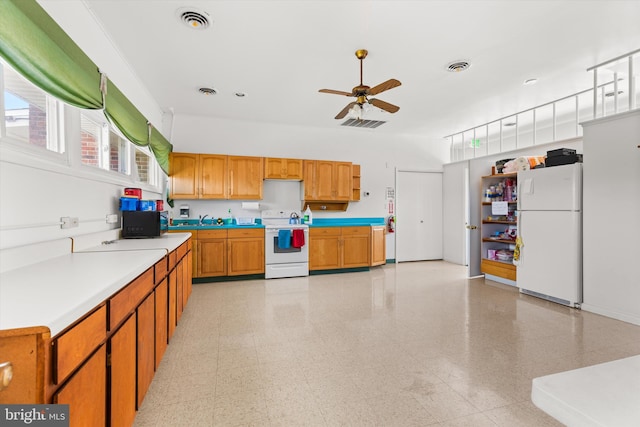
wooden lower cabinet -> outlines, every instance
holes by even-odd
[[[119,426],[128,426],[132,424],[136,414],[136,347],[137,343],[136,334],[136,314],[134,313],[128,319],[109,340],[110,348],[110,403],[110,425],[114,427]],[[84,424],[88,425],[99,425],[97,424]]]
[[[265,256],[264,229],[231,229],[229,231],[227,245],[227,275],[230,276],[254,274],[263,274],[265,270]]]
[[[197,277],[218,277],[227,275],[227,238],[228,234],[226,229],[222,230],[199,230],[197,244],[198,248]]]
[[[371,226],[371,261],[370,266],[376,266],[381,265],[386,263],[386,226],[382,225],[378,226]]]
[[[0,331],[0,359],[10,359],[14,367],[14,378],[6,389],[0,391],[0,404],[17,403],[25,404],[46,403],[70,404],[70,426],[129,426],[133,424],[137,409],[142,402],[178,321],[178,309],[183,310],[191,293],[192,263],[191,241],[187,241],[176,250],[147,270],[115,294],[99,304],[52,339],[47,327],[39,327],[5,330]]]
[[[309,266],[310,270],[322,270],[363,267],[370,265],[370,235],[371,231],[369,226],[358,226],[354,227],[314,227],[310,228],[309,236]]]
[[[45,381],[45,347],[50,338],[50,332],[48,328],[42,326],[5,330],[0,330],[0,362],[11,362],[13,370],[13,378],[7,387],[0,391],[0,404],[19,404],[27,402],[31,403],[44,404],[46,400],[44,389]]]
[[[157,369],[164,354],[168,346],[168,278],[166,278],[155,288],[155,330],[155,369]]]
[[[350,268],[361,267],[370,265],[370,254],[371,250],[370,241],[370,227],[342,227],[342,268]]]
[[[155,294],[151,293],[137,308],[137,404],[136,408],[140,407],[153,378],[155,370],[155,337],[156,333],[155,324]]]
[[[233,229],[207,230],[199,230],[197,242],[197,277],[216,277],[258,274],[263,274],[265,270],[264,261],[264,228],[235,228]]]
[[[107,383],[107,366],[106,345],[103,344],[73,375],[53,396],[53,403],[60,404],[69,404],[69,426],[73,427],[100,426],[106,425],[107,411],[106,401]],[[132,416],[128,424],[111,424],[114,425],[129,425],[134,421]],[[135,371],[135,360],[133,365]]]

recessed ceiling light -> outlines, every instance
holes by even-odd
[[[207,87],[202,87],[198,89],[201,94],[208,95],[213,95],[217,94],[217,93],[216,89]]]
[[[193,8],[179,8],[176,13],[180,20],[186,25],[190,28],[195,29],[202,30],[208,28],[210,25],[210,15],[206,11],[200,10]]]
[[[247,95],[247,94],[243,92],[235,92],[235,96],[240,98],[248,96]]]
[[[459,72],[467,70],[471,65],[469,61],[463,60],[459,60],[451,62],[446,66],[446,70],[450,72]]]
[[[532,85],[536,83],[538,79],[536,78],[530,78],[532,79],[528,79],[523,82],[524,85]]]

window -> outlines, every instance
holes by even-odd
[[[135,147],[135,163],[138,177],[138,181],[145,183],[152,183],[150,180],[150,173],[152,172],[150,169],[151,165],[150,158],[149,154],[141,149]]]
[[[62,119],[63,105],[29,82],[16,72],[4,62],[0,61],[0,103],[0,107],[4,119],[0,128],[0,139],[35,150],[45,150],[57,153],[65,153],[62,135]]]
[[[89,114],[81,113],[81,162],[82,164],[127,175],[129,174],[129,142],[118,134],[111,130],[106,120],[102,121],[91,118]]]

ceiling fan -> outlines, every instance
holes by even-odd
[[[334,117],[337,119],[341,119],[345,117],[353,107],[358,106],[362,109],[363,105],[368,103],[383,110],[391,113],[395,113],[399,110],[398,106],[386,102],[375,98],[370,99],[367,97],[372,96],[393,88],[400,86],[401,82],[395,79],[390,79],[374,87],[370,87],[363,84],[363,60],[367,57],[368,51],[364,49],[359,49],[354,53],[360,62],[360,84],[353,88],[351,92],[341,91],[329,89],[320,89],[319,92],[354,97],[358,100],[350,103]]]

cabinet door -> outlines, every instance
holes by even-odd
[[[110,399],[111,405],[110,409],[112,426],[127,426],[132,425],[136,410],[136,315],[134,312],[110,339]],[[98,424],[86,423],[85,426]]]
[[[137,309],[137,408],[140,407],[153,378],[155,369],[155,296],[152,292],[140,305]]]
[[[53,397],[53,402],[57,404],[69,404],[70,418],[69,423],[70,427],[105,426],[107,413],[106,402],[107,389],[106,385],[107,375],[106,347],[104,343]],[[118,412],[123,414],[126,409],[129,416],[126,421],[117,425],[131,425],[135,416],[135,406],[134,397],[132,393],[130,405]],[[132,366],[134,375],[133,392],[135,392],[135,340],[133,352],[134,358]]]
[[[303,174],[304,196],[304,200],[316,200],[315,191],[315,161],[311,160],[303,160]]]
[[[341,229],[338,227],[326,228],[310,228],[309,233],[309,270],[315,270],[336,269],[341,267]]]
[[[176,266],[175,270],[176,274],[176,323],[178,323],[181,317],[183,310],[183,303],[184,281],[184,264],[181,259]]]
[[[228,173],[228,167],[227,162],[228,156],[224,155],[217,155],[199,154],[199,167],[200,191],[198,199],[225,199],[227,196],[228,183],[227,179]]]
[[[333,180],[334,194],[332,200],[349,201],[352,196],[353,181],[352,164],[348,162],[334,162],[333,167]]]
[[[185,291],[183,294],[183,307],[186,307],[187,302],[191,294],[192,290],[192,254],[190,250],[183,259],[184,264],[185,263],[183,271],[184,277],[184,281]]]
[[[368,234],[364,235],[342,236],[342,243],[343,246],[342,251],[343,256],[342,263],[342,268],[348,268],[369,266],[370,260],[370,250],[371,252],[369,230],[366,230]]]
[[[166,350],[168,342],[168,278],[166,278],[155,288],[155,369],[157,369]]]
[[[196,199],[198,196],[199,175],[198,166],[198,155],[190,153],[170,153],[170,170],[169,174],[170,182],[170,197],[174,199]]]
[[[265,170],[265,179],[284,179],[286,171],[284,170],[286,166],[283,162],[287,159],[275,158],[264,158]]]
[[[228,266],[227,273],[229,276],[253,274],[263,274],[265,270],[264,264],[265,260],[264,257],[264,237],[260,238],[229,238],[228,243]]]
[[[326,201],[334,200],[335,189],[334,191],[334,180],[333,176],[334,172],[334,162],[330,161],[315,161],[315,179],[314,183],[315,191],[315,200]]]
[[[284,178],[289,179],[302,180],[303,176],[303,161],[300,159],[283,159],[284,164],[285,168],[285,174]]]
[[[229,199],[259,200],[262,199],[263,182],[264,176],[263,161],[261,157],[229,156],[228,158],[229,178],[230,182],[229,187]]]
[[[227,272],[227,241],[226,237],[221,239],[204,239],[198,241],[198,277],[208,277],[225,276]]]
[[[371,266],[381,265],[386,263],[386,236],[385,238],[386,226],[371,226]]]
[[[175,331],[177,323],[177,269],[175,268],[171,270],[168,276],[168,320],[168,337],[170,341]]]

